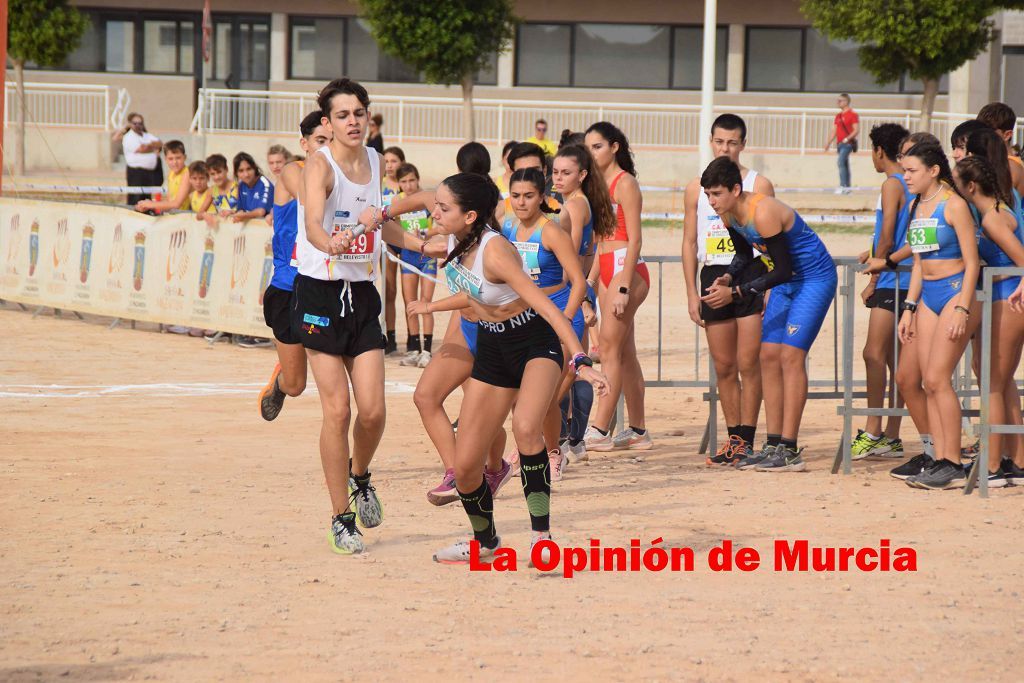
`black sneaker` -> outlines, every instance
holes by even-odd
[[[1018,485],[1024,486],[1024,468],[1019,468],[1012,459],[1004,457],[1001,462],[1000,470],[1006,480],[1007,484],[1011,486]]]
[[[923,453],[915,456],[905,463],[890,470],[890,476],[905,481],[908,477],[920,475],[926,469],[931,466],[934,461],[931,457]]]
[[[269,382],[260,393],[259,398],[259,402],[261,415],[264,420],[271,421],[275,419],[279,414],[283,406],[284,401],[287,395],[280,389],[279,383],[279,379],[281,372],[281,366],[279,362],[276,365]]]
[[[249,336],[240,336],[237,341],[238,345],[243,348],[267,348],[273,346],[273,344],[269,339]]]
[[[784,446],[780,446],[775,449],[774,453],[753,468],[759,472],[800,472],[806,469],[805,464],[801,457],[803,449],[795,450]]]
[[[995,472],[988,472],[988,488],[1000,488],[1009,486],[1009,484],[1001,468]]]
[[[740,470],[751,470],[759,465],[769,457],[775,453],[776,449],[781,447],[776,445],[770,445],[766,443],[759,452],[748,451],[746,456],[740,459],[736,466]]]
[[[944,490],[964,487],[966,482],[966,474],[962,467],[947,460],[936,460],[936,464],[919,475],[907,479],[906,483],[913,487],[932,490]]]

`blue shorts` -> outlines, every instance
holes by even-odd
[[[934,314],[939,315],[950,300],[961,293],[964,273],[960,272],[939,280],[922,280],[922,301]]]
[[[477,335],[479,327],[478,323],[468,321],[460,316],[461,330],[468,348],[473,355],[476,356],[477,342]]]
[[[818,279],[786,282],[771,289],[765,309],[762,330],[762,343],[773,343],[784,344],[808,351],[816,338],[824,321],[836,292],[837,278],[833,270],[830,277],[822,277]]]
[[[568,302],[572,287],[566,286],[548,296],[549,298],[560,310],[564,310]],[[585,325],[581,306],[570,321],[574,331],[582,344]]]
[[[400,253],[400,257],[403,262],[401,266],[403,274],[419,274],[407,268],[405,264],[408,264],[418,269],[424,273],[431,275],[437,275],[437,259],[422,255],[417,251],[402,249]]]
[[[1008,298],[1015,290],[1020,283],[1022,277],[1012,276],[993,282],[992,289],[992,301],[994,302],[1007,300]],[[977,290],[981,291],[983,284],[983,276],[984,268],[979,275],[977,285]]]
[[[390,244],[385,244],[390,251],[390,252],[396,256],[400,256],[403,249]]]

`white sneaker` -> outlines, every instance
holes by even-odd
[[[571,464],[587,461],[589,458],[585,443],[581,441],[581,442],[574,446],[567,444],[563,450],[567,455],[568,459]]]
[[[430,361],[432,357],[432,352],[424,351],[419,354],[419,357],[417,363],[417,367],[422,368],[426,368]]]
[[[562,479],[562,472],[565,466],[568,462],[568,457],[564,450],[558,449],[554,449],[548,452],[550,473],[550,483],[560,482]]]
[[[587,451],[602,452],[607,452],[613,450],[614,446],[611,436],[606,434],[602,435],[595,426],[589,426],[584,436],[584,443]]]
[[[451,545],[436,551],[433,557],[435,562],[446,564],[468,564],[470,560],[470,539],[455,542]],[[493,550],[481,545],[479,551],[479,560],[482,562],[490,562],[494,557],[496,549],[501,546],[500,537],[497,537],[498,542]]]
[[[420,352],[416,351],[411,351],[406,354],[406,356],[399,361],[399,366],[414,367],[419,367]]]
[[[532,560],[533,554],[533,549],[536,544],[542,540],[552,540],[551,532],[532,532],[531,539],[531,544],[530,559],[528,563],[528,568],[534,568],[534,564]],[[545,549],[541,558],[546,563],[550,563],[551,560],[550,551]]]
[[[653,443],[651,439],[649,430],[645,430],[643,435],[638,434],[631,427],[627,427],[613,438],[612,442],[615,449],[640,450],[648,450],[653,447]]]
[[[844,188],[840,187],[835,190],[834,194],[839,195],[841,195],[845,193]]]

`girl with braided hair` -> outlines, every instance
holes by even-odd
[[[922,143],[911,147],[901,160],[907,187],[916,197],[911,207],[907,241],[912,248],[914,261],[909,288],[898,328],[902,344],[917,345],[917,358],[923,378],[928,418],[935,444],[935,461],[919,474],[905,478],[907,484],[915,488],[942,489],[964,487],[965,475],[960,463],[961,407],[951,382],[952,373],[978,325],[979,305],[975,298],[975,286],[978,278],[979,262],[975,225],[966,201],[957,193],[947,159],[941,147]]]
[[[1000,183],[1000,176],[995,165],[982,156],[968,156],[957,164],[954,175],[959,191],[978,213],[978,248],[981,257],[989,267],[1024,267],[1024,222],[1011,207],[1014,198]],[[992,297],[991,379],[989,400],[990,420],[992,424],[1021,423],[1020,397],[1013,374],[1021,358],[1021,349],[1024,342],[1024,315],[1012,311],[1008,300],[1013,292],[1020,289],[1021,278],[1016,276],[998,276],[993,280]],[[989,439],[988,482],[989,487],[1002,487],[1010,483],[1024,483],[1024,449],[1019,436],[992,434]]]

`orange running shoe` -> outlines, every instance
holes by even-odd
[[[283,406],[284,401],[287,395],[279,388],[279,377],[282,369],[280,363],[276,363],[275,367],[268,383],[261,391],[259,397],[259,401],[260,413],[264,420],[271,421],[275,419],[279,414]]]

